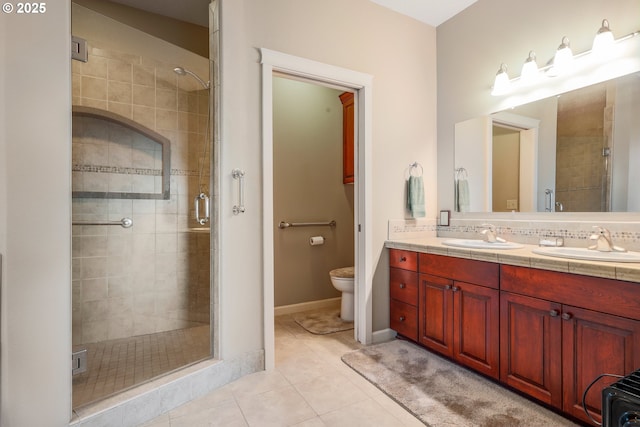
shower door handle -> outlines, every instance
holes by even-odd
[[[196,221],[201,225],[205,225],[209,221],[210,215],[210,199],[205,193],[201,193],[194,198],[195,217]],[[204,217],[200,218],[200,208],[201,200],[204,204],[205,212]]]

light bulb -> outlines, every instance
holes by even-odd
[[[570,69],[573,61],[573,56],[572,52],[570,48],[569,39],[565,36],[564,36],[561,43],[556,52],[554,57],[553,66],[554,72],[556,75],[564,73]]]
[[[594,39],[592,50],[592,54],[600,56],[605,56],[609,54],[613,45],[614,41],[614,37],[612,31],[610,30],[609,23],[607,19],[603,19],[601,28],[598,31]]]
[[[523,65],[521,73],[521,79],[522,83],[527,84],[537,81],[539,76],[539,72],[538,67],[536,61],[536,56],[534,51],[530,51],[528,57]]]
[[[494,96],[499,96],[507,93],[510,87],[509,77],[508,77],[506,64],[502,63],[496,75],[493,87],[491,94]]]

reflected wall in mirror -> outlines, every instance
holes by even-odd
[[[640,72],[521,106],[506,111],[456,124],[454,158],[456,169],[464,168],[467,172],[468,188],[468,212],[494,212],[515,211],[524,212],[547,211],[586,212],[640,212],[640,193],[634,190],[633,183],[640,182],[640,118]]]

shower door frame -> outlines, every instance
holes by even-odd
[[[372,280],[373,276],[372,223],[372,106],[373,76],[363,73],[267,49],[261,47],[262,81],[262,127],[263,169],[262,173],[263,189],[263,237],[264,257],[263,262],[265,370],[273,369],[275,365],[274,302],[274,248],[273,181],[273,98],[272,81],[274,72],[321,84],[346,88],[354,91],[356,98],[357,128],[355,143],[355,228],[354,232],[355,246],[355,339],[365,345],[372,343]]]

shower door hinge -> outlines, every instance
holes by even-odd
[[[80,61],[84,62],[88,62],[88,58],[87,41],[84,39],[74,36],[72,36],[71,51],[71,58]]]
[[[80,374],[81,373],[86,372],[87,368],[87,349],[83,349],[72,353],[72,375]]]

